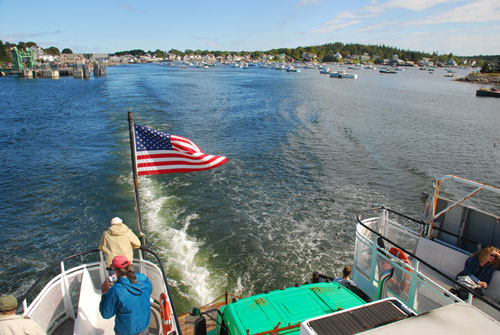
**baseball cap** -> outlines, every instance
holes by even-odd
[[[0,312],[5,312],[10,311],[16,308],[17,308],[17,300],[14,296],[10,295],[4,295],[0,296]]]
[[[114,268],[122,268],[127,266],[131,264],[131,263],[126,256],[122,255],[118,255],[113,258],[111,266]]]

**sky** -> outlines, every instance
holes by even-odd
[[[28,0],[0,0],[0,40],[12,43],[33,41],[43,48],[54,46],[60,49],[69,48],[75,53],[108,53],[136,49],[147,51],[178,49],[176,50],[264,51],[276,48],[292,48],[319,45],[336,42],[391,46],[401,49],[459,56],[500,55],[500,0],[346,0],[340,1],[318,0],[256,0],[250,1],[230,0],[88,0],[84,1]]]

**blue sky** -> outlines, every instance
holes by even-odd
[[[113,52],[134,49],[153,50],[188,49],[238,51],[268,50],[274,48],[291,48],[335,42],[371,44],[383,44],[403,49],[468,56],[500,54],[500,0],[363,0],[341,1],[315,0],[256,0],[252,1],[226,0],[182,0],[178,1],[160,0],[90,0],[86,1],[24,0],[0,0],[0,39],[12,43],[32,41],[45,48],[53,46],[72,49],[74,53]]]

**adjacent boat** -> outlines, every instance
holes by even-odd
[[[354,261],[354,285],[347,283],[345,287],[334,282],[333,278],[315,273],[311,283],[238,299],[218,305],[212,305],[203,309],[194,308],[191,312],[194,335],[234,335],[293,334],[308,335],[351,334],[367,332],[371,334],[432,333],[465,333],[474,332],[494,334],[500,332],[498,296],[500,285],[500,272],[496,272],[484,297],[469,289],[468,304],[447,290],[455,285],[454,279],[456,274],[463,269],[465,260],[469,254],[481,245],[497,245],[500,238],[499,217],[462,204],[480,191],[489,191],[500,196],[500,189],[454,176],[445,176],[437,181],[435,193],[422,196],[424,202],[422,219],[417,220],[383,207],[371,210],[377,214],[369,218],[358,217]],[[466,194],[454,201],[441,197],[445,181],[457,181],[466,187]]]
[[[500,217],[498,213],[499,208],[500,188],[495,187],[451,175],[436,180],[434,194],[424,193],[421,198],[423,202],[422,218],[415,219],[384,207],[372,209],[359,216],[356,231],[353,279],[359,287],[371,298],[375,298],[378,293],[377,282],[386,268],[393,268],[396,281],[387,286],[390,295],[396,297],[417,313],[424,313],[461,300],[448,291],[456,285],[455,276],[464,269],[465,260],[474,252],[485,246],[500,246]],[[500,271],[495,271],[492,279],[485,292],[478,292],[466,289],[468,302],[500,322]]]
[[[500,90],[494,87],[490,87],[492,88],[482,88],[476,91],[476,96],[487,97],[495,97],[500,98]]]

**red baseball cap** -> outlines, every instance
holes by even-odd
[[[131,263],[126,256],[122,255],[117,255],[119,256],[115,256],[112,261],[112,265],[110,265],[114,268],[122,268],[127,266],[131,264]]]

